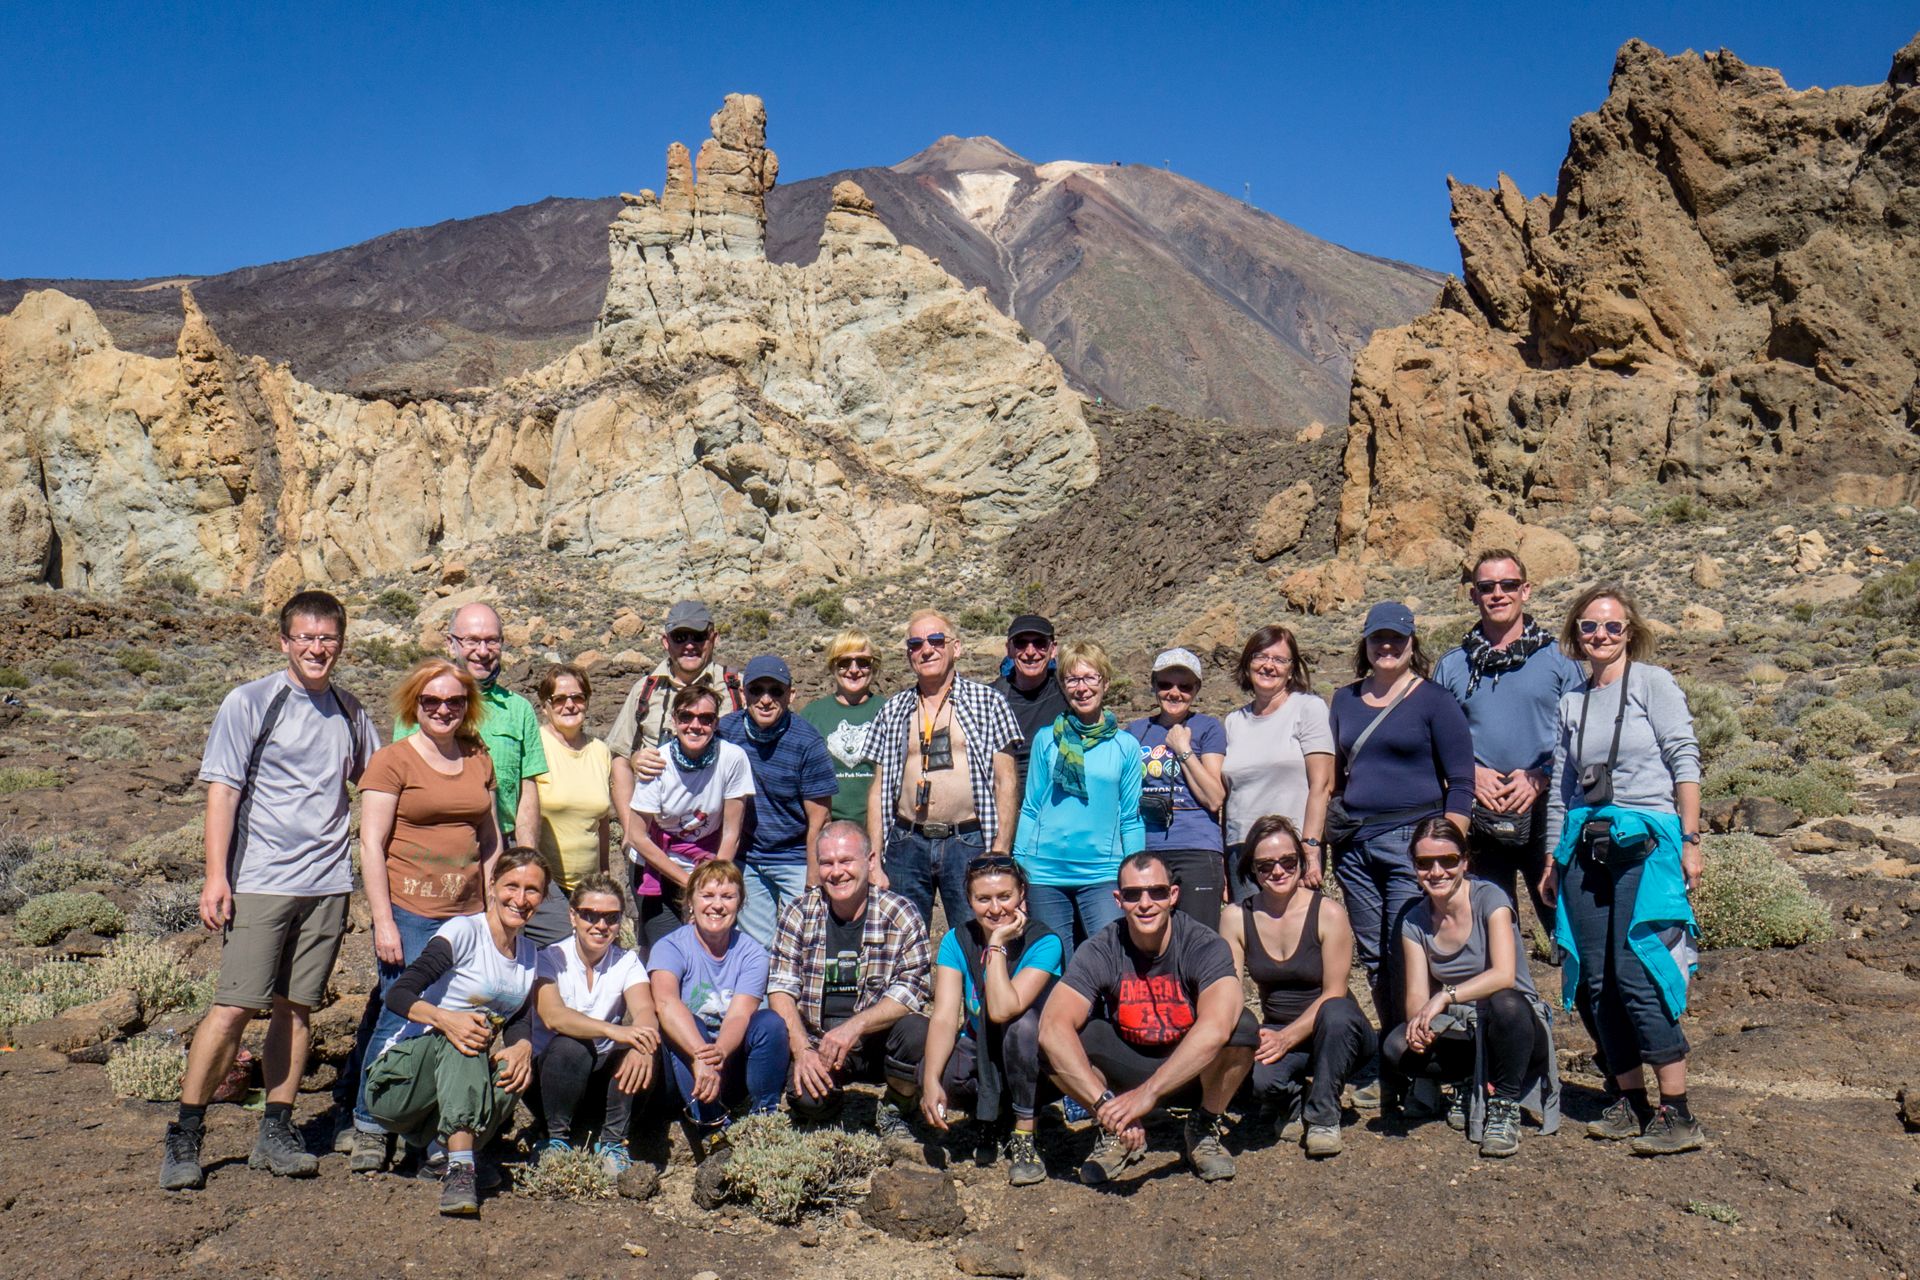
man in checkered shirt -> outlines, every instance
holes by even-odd
[[[987,852],[1005,854],[1011,847],[1021,799],[1014,750],[1025,738],[1003,695],[987,685],[958,675],[954,665],[962,650],[957,629],[941,613],[924,609],[909,620],[906,657],[916,685],[892,696],[868,728],[864,755],[878,767],[869,795],[866,830],[876,856],[872,881],[905,897],[930,924],[935,890],[939,891],[949,928],[972,918],[965,892],[966,864]]]

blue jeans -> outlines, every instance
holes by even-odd
[[[746,896],[739,913],[738,926],[772,953],[780,913],[788,903],[802,896],[806,888],[807,863],[803,862],[765,864],[743,863],[742,868],[746,883]]]
[[[973,918],[966,893],[966,865],[985,851],[984,833],[978,830],[933,840],[898,821],[891,828],[882,861],[892,891],[906,898],[919,911],[931,937],[933,898],[937,887],[949,930]]]
[[[1409,912],[1424,896],[1413,866],[1410,848],[1414,824],[1410,823],[1366,835],[1339,850],[1334,869],[1355,937],[1355,957],[1367,973],[1376,1011],[1386,1026],[1404,1021],[1401,997],[1404,974],[1399,939],[1401,926]]]
[[[392,915],[401,940],[403,963],[395,966],[378,960],[375,985],[361,1018],[351,1055],[340,1071],[334,1097],[343,1105],[353,1102],[355,1127],[369,1132],[385,1132],[368,1109],[364,1077],[370,1046],[382,1045],[405,1025],[407,1020],[385,1008],[385,994],[406,968],[416,960],[446,920],[419,915],[393,905]]]
[[[1122,911],[1113,896],[1118,881],[1106,881],[1090,885],[1071,887],[1032,884],[1028,886],[1027,901],[1029,915],[1058,934],[1063,942],[1064,958],[1070,959],[1075,948],[1107,925],[1121,918]]]
[[[791,1056],[784,1023],[779,1015],[764,1007],[753,1014],[741,1044],[722,1066],[720,1095],[710,1103],[693,1099],[694,1075],[689,1058],[669,1042],[666,1055],[678,1094],[689,1117],[700,1126],[720,1125],[727,1117],[731,1106],[744,1097],[749,1099],[754,1114],[777,1111],[787,1078]],[[697,1017],[694,1023],[707,1043],[714,1043],[716,1033]]]
[[[1668,1008],[1644,962],[1630,949],[1628,932],[1645,864],[1644,860],[1595,868],[1577,854],[1561,870],[1561,897],[1580,960],[1580,982],[1575,1005],[1596,1041],[1609,1076],[1634,1073],[1645,1065],[1664,1066],[1687,1058],[1689,1043]]]

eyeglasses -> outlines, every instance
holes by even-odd
[[[1477,580],[1473,583],[1474,590],[1481,594],[1490,594],[1497,590],[1505,594],[1515,593],[1525,584],[1525,580],[1516,578]]]
[[[1062,684],[1066,687],[1073,688],[1094,687],[1103,683],[1103,677],[1097,674],[1081,674],[1062,677]]]
[[[871,669],[875,663],[873,657],[869,655],[859,655],[839,658],[833,664],[836,670],[851,670],[855,669],[866,670]]]
[[[327,649],[338,649],[342,643],[342,637],[338,635],[293,635],[289,634],[282,637],[289,643],[297,647]]]
[[[1172,891],[1172,886],[1168,884],[1121,887],[1118,891],[1123,901],[1130,904],[1138,903],[1145,897],[1157,902],[1169,901]]]
[[[1043,653],[1050,647],[1051,642],[1048,638],[1030,633],[1023,633],[1009,639],[1009,645],[1014,652],[1022,652],[1031,650]]]
[[[1197,692],[1199,685],[1194,682],[1156,679],[1153,683],[1154,689],[1158,692],[1177,690],[1191,694]]]
[[[1418,857],[1414,860],[1417,873],[1423,875],[1439,870],[1452,872],[1460,867],[1462,860],[1461,855],[1456,853],[1432,857]]]
[[[583,693],[558,693],[550,696],[547,703],[551,706],[560,707],[576,705],[584,707],[588,701],[587,695]]]
[[[486,636],[463,636],[455,634],[450,634],[450,638],[463,649],[476,650],[491,648],[500,648],[502,644],[502,637],[498,635]]]
[[[1273,877],[1277,872],[1290,876],[1299,871],[1299,859],[1291,858],[1257,860],[1253,864],[1253,870],[1256,878],[1264,879]]]
[[[965,874],[969,879],[976,876],[999,873],[1014,873],[1018,865],[1011,856],[999,854],[988,854],[971,859],[965,869]]]
[[[785,686],[771,682],[756,682],[747,688],[746,692],[749,699],[754,700],[771,699],[776,700],[786,694],[787,690]]]
[[[621,910],[598,911],[572,907],[573,914],[587,924],[613,927],[619,925],[623,914]]]
[[[717,723],[717,715],[712,713],[701,713],[684,712],[676,714],[674,718],[676,723],[682,725],[695,725],[711,727]]]
[[[924,646],[930,646],[935,649],[943,649],[950,638],[943,633],[935,632],[922,637],[909,637],[905,643],[906,648],[909,653],[916,653]]]
[[[469,700],[465,694],[444,698],[423,694],[417,698],[417,706],[430,714],[444,711],[453,714],[464,714]]]
[[[680,629],[668,633],[668,639],[671,644],[678,646],[704,645],[710,633],[706,631]]]
[[[1249,670],[1265,674],[1277,674],[1293,668],[1294,660],[1290,658],[1274,658],[1263,655],[1254,659],[1249,665]]]
[[[1590,619],[1581,619],[1578,624],[1579,631],[1582,636],[1592,636],[1603,629],[1608,636],[1618,637],[1624,633],[1628,624],[1620,620],[1597,621]]]

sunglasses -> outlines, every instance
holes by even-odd
[[[668,638],[670,643],[676,645],[693,645],[704,644],[708,638],[709,633],[705,631],[683,630],[676,630],[669,633]]]
[[[1436,870],[1452,871],[1458,869],[1462,862],[1461,856],[1457,854],[1450,854],[1440,856],[1415,858],[1416,873],[1423,874]]]
[[[838,670],[860,669],[864,670],[873,668],[874,660],[871,656],[849,656],[835,660],[834,667]]]
[[[1473,584],[1475,590],[1481,594],[1489,594],[1497,589],[1502,593],[1511,594],[1519,590],[1525,583],[1523,579],[1513,578],[1478,580]]]
[[[468,704],[468,698],[465,694],[444,698],[423,694],[418,697],[417,704],[419,708],[429,713],[434,713],[444,711],[456,714],[463,714]]]
[[[966,866],[965,873],[968,878],[980,875],[999,873],[1013,873],[1018,866],[1011,856],[994,854],[981,856],[971,859]]]
[[[1296,858],[1268,859],[1254,861],[1253,870],[1256,878],[1263,879],[1270,878],[1277,872],[1291,876],[1299,871],[1299,860]]]
[[[1155,679],[1153,687],[1158,692],[1177,690],[1191,694],[1197,692],[1198,684],[1193,682]]]
[[[1032,650],[1045,653],[1051,643],[1050,639],[1029,633],[1025,633],[1014,637],[1009,641],[1011,648],[1016,652],[1022,652]]]
[[[707,727],[711,727],[717,723],[717,715],[713,713],[702,713],[684,712],[676,714],[674,718],[676,723],[682,725],[697,725]]]
[[[584,707],[588,701],[587,695],[580,693],[561,693],[551,696],[548,700],[549,705],[557,707],[578,705]]]
[[[1148,897],[1155,902],[1166,902],[1171,898],[1172,886],[1168,884],[1122,887],[1118,891],[1123,901],[1129,904],[1135,904]]]
[[[1589,619],[1581,619],[1578,624],[1579,631],[1582,636],[1591,636],[1602,630],[1609,636],[1618,637],[1623,634],[1627,626],[1626,622],[1619,620],[1598,621]]]
[[[748,698],[752,700],[771,699],[777,700],[788,692],[785,686],[770,682],[757,682],[747,687],[746,691]]]
[[[599,911],[573,908],[573,914],[589,925],[616,926],[620,923],[623,914],[621,910]]]
[[[905,643],[908,653],[916,653],[924,646],[930,646],[936,649],[943,649],[950,638],[943,633],[935,632],[922,637],[909,637]]]

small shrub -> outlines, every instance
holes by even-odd
[[[82,673],[78,664],[66,659],[59,659],[47,664],[46,671],[49,676],[60,679],[79,679]]]
[[[14,793],[29,790],[55,787],[60,784],[61,778],[54,770],[26,767],[11,766],[0,768],[0,794]]]
[[[196,976],[183,969],[173,948],[160,941],[142,938],[122,938],[115,941],[104,958],[88,966],[99,993],[94,999],[116,990],[131,990],[137,994],[147,1014],[175,1009],[198,1010],[211,1005],[215,985],[212,976]]]
[[[1869,580],[1855,599],[1854,610],[1863,616],[1896,621],[1911,625],[1920,624],[1920,560],[1913,560],[1900,570]]]
[[[1718,756],[1724,749],[1737,743],[1744,735],[1739,712],[1739,700],[1732,692],[1720,686],[1683,678],[1679,683],[1687,699],[1694,721],[1694,727],[1703,760],[1710,761]]]
[[[773,622],[772,614],[764,608],[748,607],[738,611],[732,623],[729,635],[743,640],[754,641],[765,639],[770,633]]]
[[[31,682],[27,676],[16,668],[10,667],[0,667],[0,688],[27,688]]]
[[[1807,712],[1798,719],[1793,744],[1802,756],[1811,759],[1845,760],[1876,748],[1882,735],[1881,728],[1871,715],[1850,704],[1831,703]]]
[[[140,759],[146,755],[146,738],[128,726],[115,724],[100,724],[91,727],[78,735],[74,745],[82,756],[89,759]]]
[[[419,606],[417,598],[405,589],[398,587],[390,587],[380,593],[374,602],[374,607],[382,614],[394,622],[411,623],[417,614]]]
[[[1739,1211],[1727,1205],[1697,1200],[1689,1200],[1685,1206],[1686,1212],[1726,1225],[1736,1225],[1742,1221],[1742,1216]]]
[[[396,643],[387,637],[379,636],[352,643],[350,652],[353,663],[385,671],[397,671],[410,665],[425,654],[417,644],[409,642]]]
[[[176,1038],[162,1035],[144,1034],[132,1038],[114,1052],[106,1065],[107,1081],[115,1096],[161,1102],[178,1101],[187,1056]]]
[[[1648,513],[1656,520],[1675,524],[1705,522],[1711,520],[1714,514],[1712,508],[1694,496],[1682,494],[1670,498],[1653,506]]]
[[[160,937],[193,929],[199,926],[199,890],[190,883],[163,883],[144,885],[139,891],[127,924],[130,932],[151,937]]]
[[[828,588],[821,588],[803,593],[793,598],[791,603],[794,608],[809,607],[824,626],[843,627],[851,618],[845,606],[842,593]]]
[[[204,819],[196,819],[177,828],[144,836],[127,847],[117,860],[126,868],[127,878],[132,881],[160,879],[171,881],[190,881],[197,887],[204,870]]]
[[[148,578],[145,584],[149,589],[188,598],[197,598],[200,592],[199,585],[191,573],[183,570],[176,570],[158,574]]]
[[[1770,796],[1787,804],[1805,819],[1845,815],[1854,812],[1852,794],[1856,781],[1850,768],[1834,761],[1814,761],[1802,768],[1768,780],[1756,793]]]
[[[1805,651],[1795,648],[1791,648],[1775,653],[1775,665],[1789,672],[1807,672],[1812,670],[1815,664],[1811,656]]]
[[[1903,730],[1911,724],[1916,713],[1920,713],[1920,700],[1909,687],[1901,686],[1888,689],[1881,693],[1863,700],[1859,705],[1883,727],[1893,730]]]
[[[732,1151],[725,1169],[726,1186],[733,1196],[745,1200],[757,1215],[773,1223],[793,1223],[810,1209],[829,1208],[845,1198],[852,1185],[883,1164],[882,1146],[876,1135],[832,1129],[798,1132],[784,1114],[752,1116],[729,1128]]]
[[[1812,603],[1802,601],[1794,603],[1789,610],[1790,615],[1798,623],[1807,624],[1812,622],[1816,612],[1816,608]]]
[[[116,658],[117,665],[124,671],[137,677],[160,670],[162,664],[161,659],[150,651],[136,648],[121,651]]]
[[[961,610],[955,621],[964,631],[977,636],[995,636],[1010,620],[1010,616],[995,608],[983,606],[970,606]]]
[[[14,873],[13,883],[30,896],[67,890],[78,884],[109,882],[116,878],[117,869],[103,856],[95,852],[81,850],[72,852],[46,852],[32,858]]]
[[[191,705],[190,700],[181,694],[170,690],[154,689],[145,694],[138,706],[138,710],[168,712],[186,709]]]
[[[589,1149],[543,1152],[536,1165],[516,1178],[515,1190],[536,1200],[558,1200],[582,1202],[613,1198],[616,1193],[615,1180],[609,1176],[597,1155]]]
[[[31,945],[44,946],[76,930],[84,930],[103,935],[117,934],[125,928],[125,915],[108,899],[96,893],[55,892],[31,898],[22,906],[15,918],[14,931],[17,937]]]
[[[1704,948],[1793,946],[1834,936],[1831,916],[1825,904],[1808,890],[1799,874],[1780,859],[1765,841],[1748,834],[1707,837],[1704,847],[1705,867],[1694,900]]]

